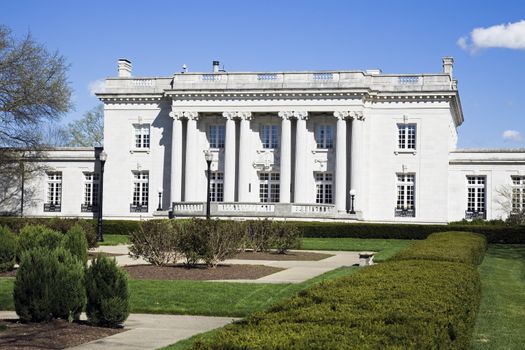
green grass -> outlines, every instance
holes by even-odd
[[[509,349],[523,349],[525,342],[525,245],[489,245],[488,251],[483,262],[479,268],[482,286],[482,298],[474,333],[472,345],[474,350]]]
[[[189,338],[188,338],[181,340],[174,344],[156,350],[191,350],[194,343],[199,340],[203,340],[203,341],[211,339],[220,328],[206,332],[197,334]]]
[[[373,239],[351,238],[303,238],[303,245],[302,249],[309,250],[329,250],[352,251],[373,251],[377,252],[374,257],[374,261],[379,262],[385,260],[416,242],[412,240],[392,239]]]
[[[14,310],[14,306],[12,294],[13,289],[14,285],[14,278],[6,278],[0,277],[0,311],[10,310]]]
[[[122,244],[129,244],[129,236],[127,235],[106,234],[105,234],[104,237],[104,242],[99,242],[99,245],[104,246],[110,246]]]

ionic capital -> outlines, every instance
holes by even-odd
[[[188,119],[197,120],[198,118],[198,112],[182,111],[171,111],[169,114],[170,117],[174,119],[181,119],[185,118]]]
[[[333,114],[337,119],[344,120],[349,118],[351,112],[349,111],[343,110],[339,110],[341,111],[334,111]]]
[[[350,112],[349,113],[349,117],[350,117],[354,120],[364,121],[365,119],[365,117],[363,111],[352,111]]]
[[[288,120],[292,118],[294,115],[293,116],[293,111],[279,111],[278,114],[278,116],[284,120]]]

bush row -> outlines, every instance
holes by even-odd
[[[231,257],[240,250],[249,249],[256,251],[267,251],[274,248],[278,253],[284,253],[291,248],[299,248],[301,243],[299,232],[294,226],[268,220],[239,221],[191,219],[193,220],[152,220],[142,222],[139,229],[130,235],[130,252],[133,257],[141,257],[155,265],[164,265],[176,263],[181,258],[185,260],[186,265],[193,266],[202,261],[210,266],[216,266],[219,262]]]
[[[446,225],[399,224],[354,223],[356,224],[323,222],[294,222],[304,237],[317,238],[373,238],[396,239],[424,239],[434,232],[458,231],[469,232],[475,232],[484,235],[489,243],[525,244],[525,225],[510,226],[496,225],[460,225],[456,224]]]
[[[486,251],[487,245],[485,237],[479,234],[460,232],[441,232],[432,234],[426,239],[418,242],[394,256],[392,260],[427,260],[446,261],[464,263],[475,265],[481,264]]]
[[[365,349],[468,349],[480,300],[480,281],[476,266],[471,264],[445,261],[421,260],[394,260],[362,269],[354,275],[320,283],[302,292],[290,300],[277,305],[267,311],[256,313],[246,319],[225,327],[209,340],[195,342],[193,350],[245,349]],[[457,242],[471,252],[479,248],[479,235],[447,235],[447,243],[451,249]],[[444,259],[448,256],[448,252],[442,249],[438,254]],[[442,235],[430,239],[444,243]]]

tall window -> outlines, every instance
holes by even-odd
[[[260,202],[279,202],[280,190],[280,173],[259,173],[260,198]]]
[[[60,212],[61,210],[62,181],[62,172],[47,172],[47,201],[44,205],[44,211],[49,212]]]
[[[149,171],[133,171],[133,194],[132,203],[129,209],[133,212],[148,212],[149,184]]]
[[[486,191],[485,187],[486,183],[486,176],[467,176],[467,207],[466,218],[485,218],[486,198]]]
[[[525,211],[525,176],[512,176],[512,212],[518,212]]]
[[[398,124],[398,149],[403,150],[416,150],[416,124]]]
[[[397,200],[396,205],[395,216],[414,217],[415,215],[415,174],[397,174]]]
[[[209,128],[209,138],[210,148],[224,148],[225,142],[225,126],[223,125],[210,125]]]
[[[261,131],[261,136],[262,140],[263,148],[268,149],[273,149],[278,148],[279,142],[279,129],[278,125],[263,125]]]
[[[322,149],[333,149],[334,133],[333,129],[334,129],[332,125],[317,125],[315,132],[315,137],[317,145],[317,148]]]
[[[214,171],[215,172],[211,172],[210,185],[210,194],[211,202],[221,202],[223,201],[224,185],[224,177],[222,172]]]
[[[317,172],[315,173],[316,193],[316,203],[323,204],[333,204],[333,177],[332,173]]]
[[[134,124],[133,126],[134,128],[135,149],[149,149],[150,147],[150,125],[148,124]]]
[[[81,207],[81,211],[93,211],[98,205],[99,181],[99,173],[87,172],[84,175],[84,202]]]

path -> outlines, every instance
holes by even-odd
[[[200,333],[224,326],[232,322],[233,318],[229,317],[218,317],[175,315],[131,314],[124,325],[127,331],[77,346],[68,349],[73,350],[142,350],[152,350],[167,346]],[[0,311],[0,319],[12,319],[17,317],[15,312]]]

